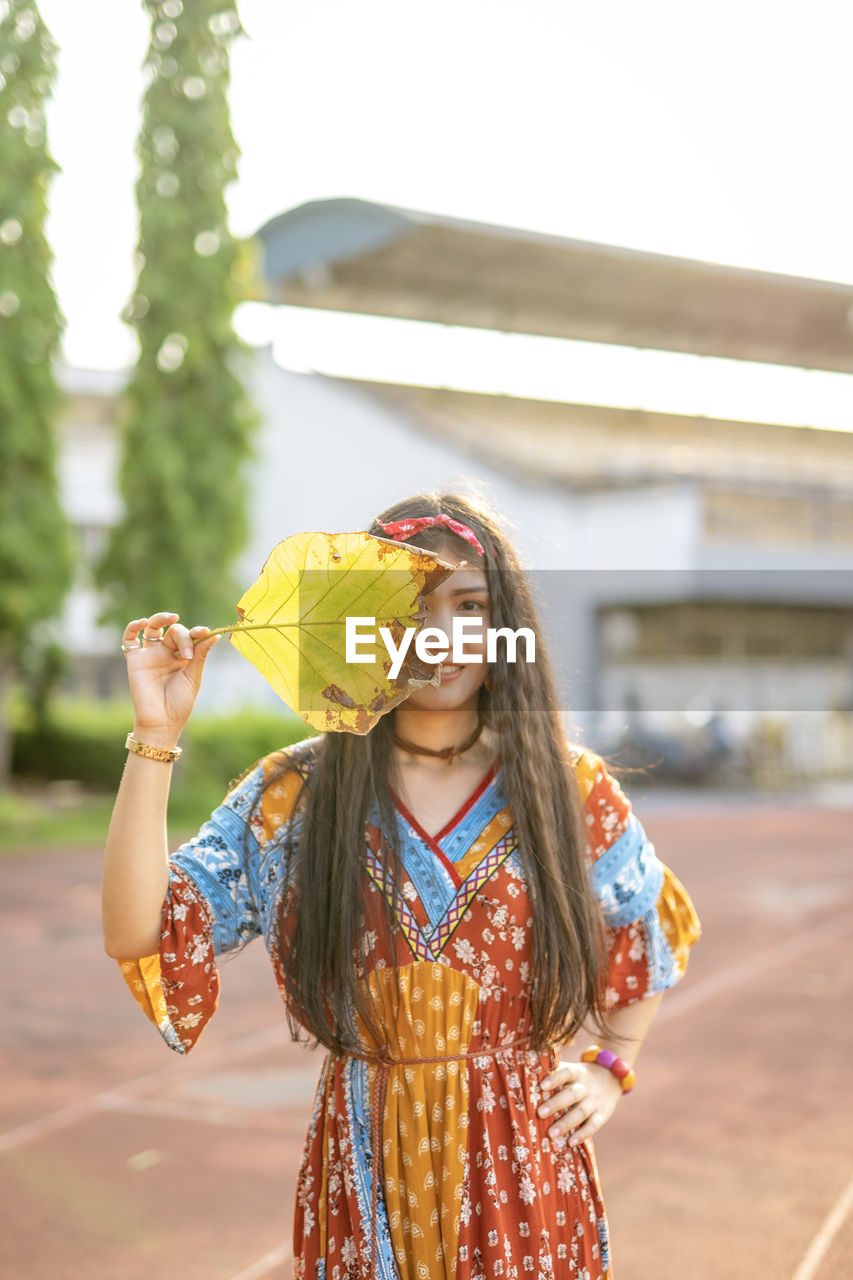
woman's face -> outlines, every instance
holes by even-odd
[[[403,705],[414,710],[449,711],[476,705],[479,690],[488,673],[486,658],[486,631],[490,624],[490,606],[487,579],[482,569],[469,561],[464,567],[458,568],[423,600],[426,614],[422,627],[436,627],[447,635],[451,649],[446,660],[437,665],[441,673],[441,685],[436,688],[426,686],[413,693]],[[457,664],[452,661],[453,618],[475,619],[482,620],[479,628],[471,628],[464,642],[465,662]],[[444,550],[435,553],[449,563],[459,563],[458,555]]]

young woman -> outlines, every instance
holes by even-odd
[[[591,1140],[634,1084],[633,1064],[664,991],[680,979],[700,926],[687,893],[656,855],[623,793],[599,757],[566,739],[534,607],[517,559],[492,512],[462,495],[419,495],[384,512],[368,532],[421,546],[459,567],[427,598],[428,624],[451,634],[454,616],[479,616],[485,626],[534,629],[536,661],[508,663],[501,643],[493,663],[443,664],[440,687],[424,687],[382,718],[368,735],[325,734],[266,757],[237,784],[197,835],[169,858],[165,819],[171,759],[197,694],[212,639],[203,626],[187,631],[173,612],[132,620],[123,637],[135,716],[131,750],[108,836],[104,881],[104,939],[140,1004],[173,1050],[188,1053],[217,1005],[217,956],[263,935],[295,1035],[302,1031],[326,1047],[298,1181],[294,1231],[295,1276],[307,1280],[565,1277],[611,1278],[608,1227]],[[560,1056],[580,1032],[585,1062]]]

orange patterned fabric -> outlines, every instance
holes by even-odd
[[[532,919],[528,889],[498,769],[435,840],[401,818],[403,873],[399,901],[381,874],[378,828],[369,820],[365,834],[368,915],[357,951],[359,977],[368,984],[390,1038],[392,1062],[385,1068],[361,1058],[327,1055],[322,1068],[298,1177],[294,1232],[295,1280],[488,1280],[494,1277],[612,1280],[609,1230],[592,1143],[549,1138],[550,1119],[537,1116],[541,1079],[559,1058],[555,1049],[539,1054],[526,1046],[531,1010]],[[173,856],[160,955],[122,968],[137,998],[172,1048],[186,1053],[213,1012],[218,996],[215,955],[263,934],[284,996],[275,948],[281,903],[291,918],[297,904],[281,865],[281,830],[290,819],[300,780],[295,773],[265,792],[261,811],[252,819],[251,802],[279,757],[270,757],[240,784],[194,840]],[[572,754],[588,837],[590,873],[599,886],[608,926],[607,1004],[614,1009],[669,988],[680,979],[701,926],[685,888],[657,859],[619,786],[595,753],[575,748]],[[392,941],[385,925],[383,895],[389,895],[401,927]],[[302,777],[310,774],[310,750],[293,750]]]
[[[214,958],[210,909],[192,881],[181,872],[172,870],[169,897],[163,908],[160,954],[139,960],[120,962],[120,969],[136,1000],[170,1045],[181,1052],[189,1052],[217,1007],[219,995],[219,977]]]

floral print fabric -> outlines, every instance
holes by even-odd
[[[426,835],[402,806],[399,835],[404,872],[399,901],[383,878],[376,821],[366,823],[365,855],[370,913],[360,947],[359,975],[368,983],[392,1037],[394,1061],[385,1068],[363,1058],[325,1056],[299,1172],[294,1227],[294,1269],[297,1280],[418,1280],[555,1279],[611,1280],[609,1233],[592,1143],[549,1138],[549,1120],[538,1117],[539,1082],[560,1056],[529,1049],[532,924],[527,888],[498,769],[489,771],[464,807],[436,838]],[[188,1053],[217,1004],[216,956],[263,935],[283,992],[275,951],[275,932],[286,885],[279,851],[302,777],[310,771],[310,743],[288,749],[299,769],[268,788],[256,818],[249,816],[259,786],[280,760],[279,754],[266,758],[228,797],[196,836],[172,857],[159,956],[121,964],[131,990],[172,1049]],[[626,797],[597,755],[574,747],[571,754],[584,805],[590,876],[601,901],[608,931],[607,1007],[614,1009],[664,990],[679,981],[701,926],[685,889],[657,857]],[[384,924],[383,894],[391,900],[401,927],[393,954]]]

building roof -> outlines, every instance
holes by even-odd
[[[288,304],[815,368],[853,373],[853,286],[744,269],[571,239],[346,198],[311,201],[271,219],[257,232],[265,248],[266,300]]]
[[[686,479],[771,490],[814,490],[843,495],[848,502],[853,492],[853,433],[830,430],[695,417],[602,406],[539,400],[458,390],[335,378],[328,378],[376,400],[429,433],[452,442],[458,448],[520,476],[578,490]]]

